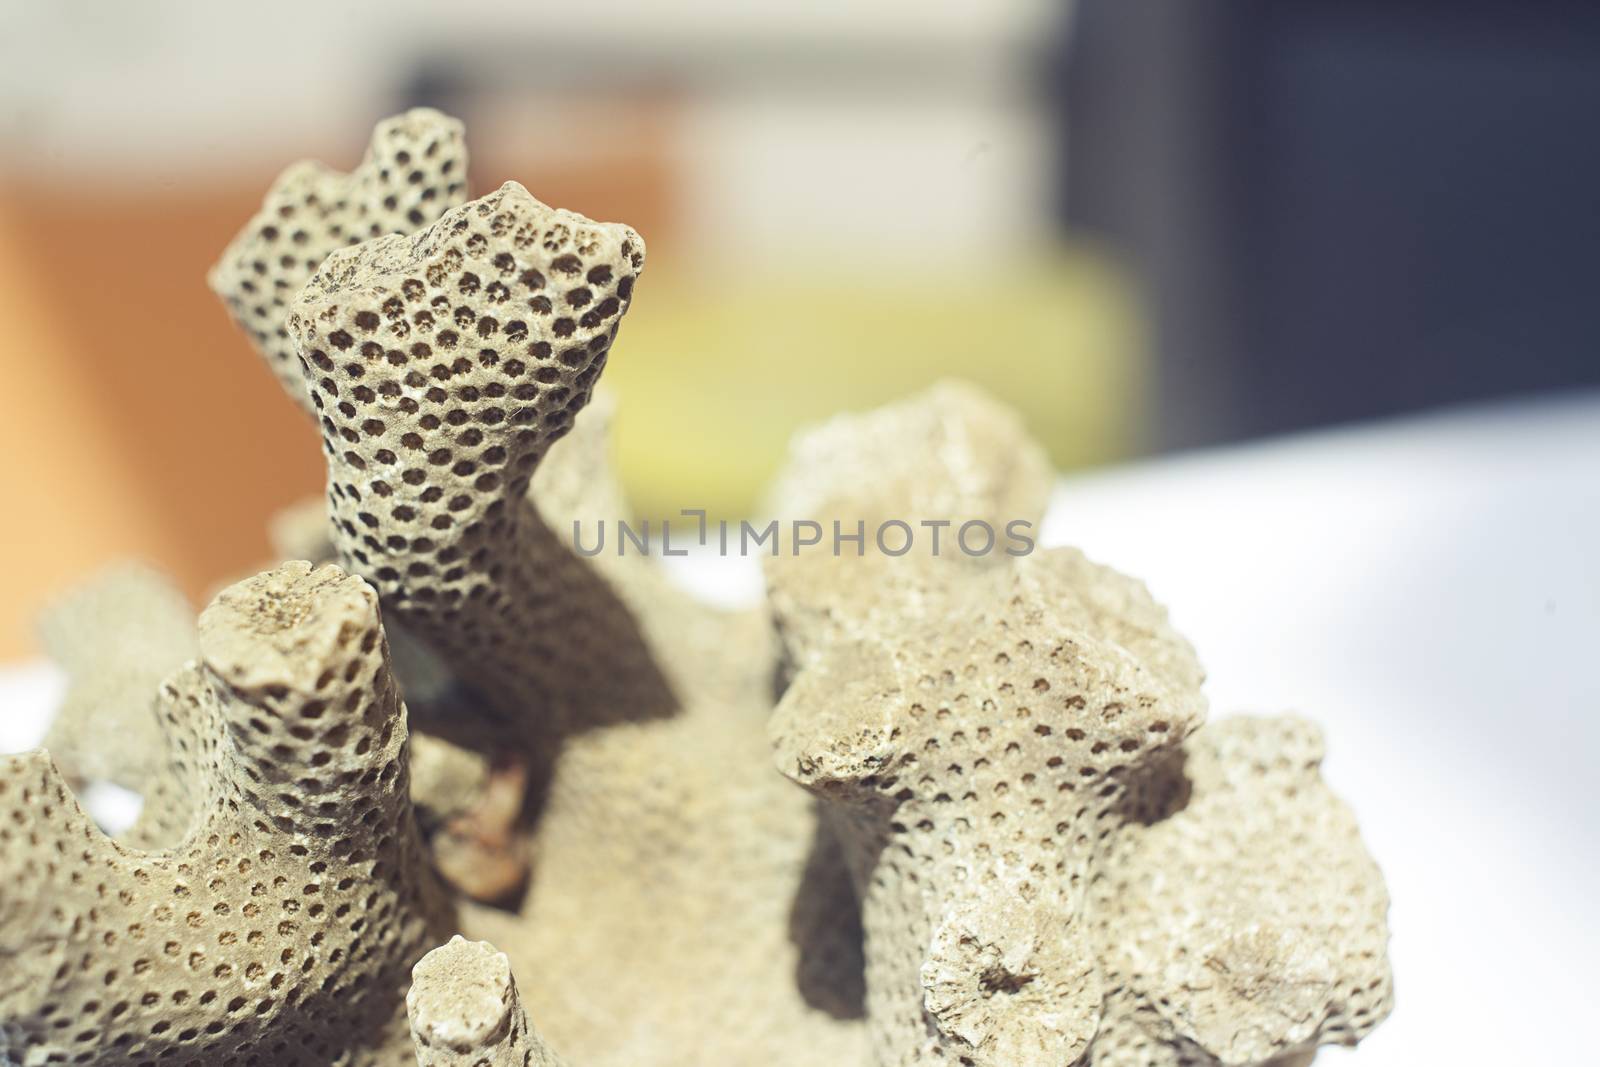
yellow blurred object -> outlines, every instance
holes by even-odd
[[[622,476],[637,514],[671,516],[684,507],[706,507],[714,517],[750,514],[781,461],[791,434],[802,425],[911,394],[938,379],[955,376],[972,381],[1020,410],[1059,468],[1078,466],[1124,455],[1137,445],[1146,348],[1130,284],[1106,259],[1085,248],[1066,248],[1046,258],[963,270],[851,274],[836,262],[819,261],[815,270],[757,276],[718,286],[698,280],[685,264],[652,260],[604,378],[620,397],[617,447]]]

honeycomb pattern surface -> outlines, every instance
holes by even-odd
[[[415,231],[466,199],[467,160],[462,123],[434,110],[421,107],[378,123],[362,163],[347,174],[313,161],[299,162],[283,172],[267,193],[261,208],[229,245],[207,280],[289,393],[314,416],[294,347],[284,325],[288,305],[330,252],[386,234]]]
[[[92,825],[44,751],[0,759],[0,848],[8,869],[0,893],[7,966],[0,980],[0,1060],[152,1067],[156,1065],[403,1064],[412,1057],[401,999],[411,963],[450,928],[450,908],[428,869],[408,800],[407,737],[403,707],[389,669],[374,596],[365,584],[334,569],[293,563],[230,588],[200,617],[200,658],[167,681],[165,726],[196,803],[184,840],[168,851],[140,851],[113,842]]]
[[[416,237],[384,237],[331,255],[295,301],[287,325],[307,367],[307,392],[319,417],[329,462],[329,515],[339,556],[374,582],[389,610],[469,677],[485,679],[484,691],[508,721],[556,733],[629,711],[628,705],[667,701],[630,615],[610,590],[542,521],[525,497],[535,467],[553,442],[568,433],[602,369],[644,261],[644,243],[632,230],[548,208],[513,182],[494,193],[451,211]]]
[[[815,817],[808,800],[770,772],[762,723],[770,704],[775,647],[764,612],[717,613],[672,590],[644,560],[580,558],[555,523],[614,498],[601,435],[569,433],[608,353],[645,252],[633,231],[547,208],[513,183],[408,238],[390,238],[332,255],[295,303],[288,322],[311,374],[329,464],[331,529],[341,560],[373,582],[391,613],[484,696],[497,747],[528,759],[539,812],[528,830],[535,861],[519,913],[463,908],[463,930],[498,944],[516,961],[565,960],[562,969],[524,971],[523,989],[544,1030],[576,1063],[823,1062],[859,1060],[859,1026],[810,1001],[795,972],[853,962],[834,930],[850,921],[811,924],[805,946],[790,931],[809,866]],[[710,1011],[724,1021],[715,1036],[691,1041],[684,1021]],[[547,451],[567,458],[534,484]],[[639,909],[639,880],[652,886],[652,908]],[[818,976],[811,990],[839,985]]]
[[[915,553],[769,560],[770,591],[794,678],[770,722],[778,768],[820,797],[849,857],[864,916],[868,1023],[876,1063],[1059,1064],[1290,1064],[1324,1043],[1353,1043],[1388,1012],[1383,885],[1347,814],[1316,775],[1321,752],[1290,727],[1234,719],[1204,730],[1203,669],[1144,586],[1069,549],[1043,549],[1020,558],[935,555],[927,541]],[[902,404],[832,421],[796,443],[774,507],[779,513],[892,515],[994,523],[1038,516],[1049,484],[1022,461],[1021,431],[972,390],[946,384]],[[1210,983],[1207,966],[1236,967],[1241,985]],[[1328,879],[1305,845],[1337,850]]]
[[[942,598],[941,609],[891,635],[846,640],[799,674],[775,712],[771,725],[778,767],[829,802],[853,863],[866,932],[868,1017],[878,1062],[893,1064],[954,1060],[993,1065],[1068,1062],[1086,1050],[1098,1027],[1102,991],[1089,912],[1090,894],[1127,779],[1198,726],[1205,713],[1194,656],[1141,586],[1068,550],[1054,550],[981,572],[946,567],[944,578],[971,588]]]
[[[1319,778],[1324,744],[1318,728],[1299,718],[1235,718],[1215,722],[1186,741],[1181,755],[1146,785],[1170,799],[1181,794],[1183,806],[1164,819],[1137,818],[1122,830],[1108,875],[1096,888],[1101,920],[1096,935],[1109,978],[1131,995],[1119,1004],[1117,1023],[1097,1040],[1095,1064],[1147,1062],[1139,1047],[1152,1042],[1182,1054],[1171,1062],[1259,1063],[1323,1044],[1355,1044],[1392,1010],[1392,978],[1386,956],[1388,899],[1380,873],[1362,844],[1354,818]]]

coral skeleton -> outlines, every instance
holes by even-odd
[[[1053,472],[1014,414],[970,386],[949,382],[873,412],[841,417],[800,435],[770,497],[771,514],[851,531],[892,521],[943,531],[945,542],[891,550],[868,534],[842,552],[810,551],[791,533],[772,546],[764,605],[718,610],[682,591],[645,555],[578,553],[566,531],[627,510],[605,447],[614,404],[597,386],[646,261],[638,233],[543,205],[516,182],[467,202],[463,131],[453,119],[421,109],[379,124],[364,162],[347,176],[307,162],[286,170],[209,279],[322,440],[328,493],[274,524],[284,562],[226,588],[194,622],[178,594],[144,571],[114,571],[62,602],[44,628],[71,686],[45,750],[0,758],[0,1064],[185,1065],[691,1065],[1065,1067],[1304,1065],[1323,1044],[1355,1044],[1390,1011],[1385,887],[1348,810],[1321,782],[1322,734],[1298,718],[1207,718],[1199,659],[1143,585],[1072,550],[1013,543],[976,555],[956,549],[965,524],[1033,529],[1047,507]],[[144,796],[140,820],[115,839],[93,823],[72,788],[110,779]]]
[[[451,902],[430,869],[412,813],[406,724],[370,585],[337,569],[293,562],[227,589],[200,617],[198,657],[164,682],[158,701],[172,765],[188,814],[181,841],[166,850],[134,850],[111,841],[90,822],[45,751],[0,763],[0,800],[9,815],[0,831],[6,865],[0,898],[6,969],[0,981],[0,1052],[23,1064],[69,1061],[128,1064],[407,1063],[412,1055],[402,1002],[411,965],[454,926]]]
[[[332,251],[391,233],[414,231],[465,199],[467,159],[461,123],[430,109],[417,109],[378,124],[363,162],[347,175],[310,160],[290,166],[271,187],[259,212],[231,243],[208,277],[211,288],[223,299],[237,323],[246,331],[292,398],[309,408],[298,357],[285,327],[286,307]]]
[[[420,1067],[564,1067],[560,1059],[531,1028],[522,1008],[508,958],[484,942],[469,942],[457,934],[449,943],[429,952],[414,968],[412,986],[407,996],[407,1006]]]

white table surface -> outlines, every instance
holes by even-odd
[[[1327,779],[1353,806],[1390,886],[1397,1011],[1358,1051],[1329,1050],[1319,1062],[1380,1066],[1594,1063],[1589,1035],[1600,955],[1594,781],[1600,762],[1600,393],[1570,399],[1520,402],[1192,454],[1066,479],[1058,490],[1041,543],[1076,543],[1093,557],[1144,578],[1207,664],[1213,713],[1298,711],[1322,722],[1328,738]],[[62,683],[48,664],[0,668],[0,752],[36,745]],[[760,594],[754,560],[673,560],[683,581],[716,599],[737,602]],[[129,816],[127,798],[110,793],[89,799],[118,823]]]

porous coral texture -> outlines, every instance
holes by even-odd
[[[770,723],[779,768],[825,800],[852,863],[866,927],[868,1021],[877,1063],[1062,1064],[1290,1064],[1326,1042],[1353,1043],[1388,1012],[1383,885],[1347,813],[1316,775],[1320,750],[1293,725],[1227,722],[1203,731],[1202,673],[1192,650],[1141,585],[1066,549],[973,558],[926,543],[916,553],[769,562],[773,600],[796,675]],[[870,500],[891,501],[904,519],[1033,518],[1044,496],[1027,467],[974,462],[987,436],[971,427],[1003,425],[981,400],[947,387],[867,416],[834,421],[794,449],[807,468],[784,479],[779,509],[886,514]],[[894,440],[922,445],[871,469],[888,472],[864,495],[853,468]]]
[[[948,564],[980,570],[1008,557],[1005,550],[1021,551],[1020,543],[1003,538],[1008,527],[1025,536],[1041,520],[1053,479],[1043,450],[1027,435],[1017,415],[966,383],[943,381],[913,397],[864,414],[842,415],[798,435],[772,492],[768,510],[790,522],[809,520],[822,528],[820,544],[806,551],[791,543],[764,561],[769,595],[792,664],[801,666],[847,635],[894,630],[909,613],[924,611],[948,588],[942,576]],[[962,550],[961,529],[968,523],[979,523],[970,542],[974,556]],[[995,548],[981,553],[983,524],[996,533]]]
[[[470,942],[458,936],[421,959],[413,971],[413,985],[406,999],[419,1067],[562,1067],[562,1061],[530,1026],[520,1001],[508,958],[484,942]]]
[[[207,277],[212,290],[223,299],[236,322],[243,328],[291,396],[310,412],[311,407],[293,344],[284,327],[285,309],[330,252],[385,234],[414,231],[465,199],[467,159],[461,122],[424,107],[379,122],[362,163],[346,175],[315,161],[303,161],[285,170],[270,188],[258,213],[235,238]]]
[[[879,1063],[898,1064],[948,1059],[995,1066],[1069,1063],[1087,1049],[1097,1030],[1103,993],[1088,910],[1089,891],[1128,776],[1197,725],[1204,713],[1193,657],[1139,585],[1060,549],[972,575],[950,567],[944,577],[971,589],[949,594],[928,618],[907,618],[897,634],[847,639],[799,674],[771,723],[780,768],[835,805],[853,862],[866,930],[868,1018]]]
[[[723,612],[694,600],[614,536],[628,509],[606,459],[610,401],[589,405],[644,262],[644,242],[629,228],[546,207],[515,182],[467,204],[460,125],[422,110],[380,124],[365,162],[347,177],[308,163],[288,169],[211,277],[288,391],[316,418],[328,466],[327,498],[279,524],[286,550],[339,564],[289,563],[228,589],[200,619],[197,660],[183,666],[186,614],[153,606],[152,647],[116,643],[84,613],[66,614],[52,643],[73,674],[75,710],[57,731],[75,767],[124,777],[147,794],[142,819],[117,843],[94,827],[45,752],[0,759],[0,1062],[114,1065],[559,1064],[605,1067],[718,1065],[1020,1067],[1302,1067],[1320,1043],[1354,1043],[1390,1009],[1383,885],[1348,812],[1320,781],[1321,736],[1298,720],[1227,720],[1205,728],[1199,662],[1142,585],[1069,549],[1032,549],[1053,474],[1014,414],[958,382],[800,436],[770,504],[782,530],[763,608]],[[108,708],[154,707],[137,759],[99,763],[79,696],[104,691]],[[409,743],[397,674],[433,739]],[[882,524],[902,523],[915,545],[902,554],[877,543]],[[988,525],[996,539],[976,554],[959,537],[964,523]],[[816,544],[803,544],[793,521],[815,522]],[[379,602],[403,654],[392,660]],[[602,521],[613,536],[590,555]]]
[[[1127,992],[1096,1043],[1095,1064],[1214,1062],[1251,1065],[1324,1043],[1353,1044],[1385,1017],[1392,1007],[1392,982],[1386,955],[1388,900],[1380,873],[1361,842],[1354,818],[1319,778],[1324,743],[1316,726],[1299,719],[1228,718],[1211,725],[1188,740],[1180,755],[1143,786],[1157,801],[1124,828],[1116,844],[1118,856],[1097,888],[1100,954],[1110,980]],[[1168,1050],[1158,1059],[1143,1051],[1152,1044]]]
[[[605,360],[643,259],[643,242],[630,230],[547,208],[511,183],[411,238],[387,238],[331,257],[295,304],[288,324],[311,371],[310,394],[322,415],[334,540],[342,558],[374,582],[388,610],[439,651],[454,673],[483,695],[457,711],[490,719],[449,729],[525,755],[534,780],[533,873],[518,914],[467,908],[463,926],[509,952],[542,1028],[575,1063],[859,1062],[859,1027],[807,1001],[807,990],[843,984],[814,976],[818,958],[851,964],[851,952],[828,939],[851,922],[837,918],[800,946],[791,932],[810,865],[814,818],[805,797],[770,772],[762,725],[770,701],[776,648],[762,612],[716,613],[673,590],[644,559],[580,558],[561,522],[614,501],[601,436],[564,441]],[[549,450],[567,460],[538,480],[539,506],[528,498],[537,465]],[[795,976],[804,969],[816,979],[804,989]]]
[[[382,238],[330,256],[295,302],[287,324],[308,370],[308,394],[319,416],[329,463],[329,504],[336,548],[377,586],[390,610],[482,687],[507,722],[558,734],[625,709],[658,710],[667,696],[622,604],[544,523],[524,498],[535,466],[586,403],[629,302],[644,255],[643,242],[630,229],[547,208],[513,182],[450,213],[418,236]]]
[[[92,825],[43,751],[0,759],[0,849],[7,861],[0,897],[6,966],[0,977],[0,1060],[150,1067],[161,1065],[405,1064],[412,1058],[401,999],[412,962],[448,932],[450,909],[429,872],[408,799],[406,726],[370,588],[335,569],[291,563],[226,590],[200,619],[200,660],[167,682],[165,728],[194,800],[193,818],[181,842],[168,851],[145,852],[117,845]]]

